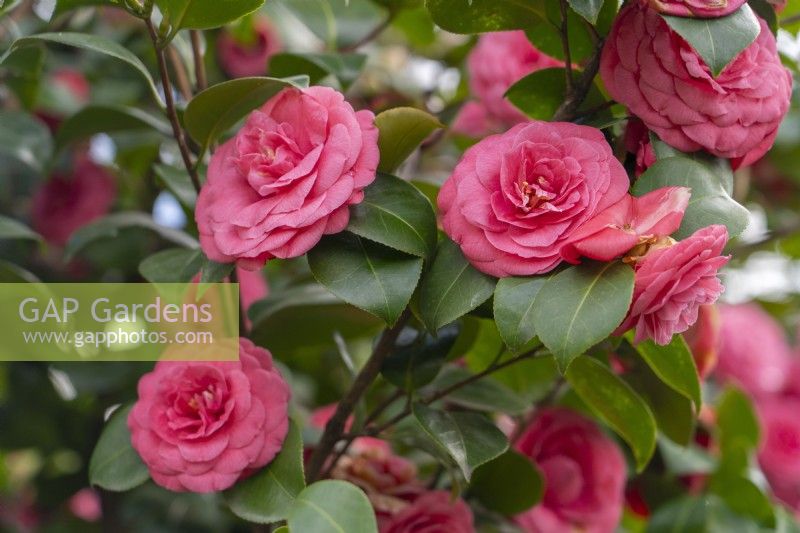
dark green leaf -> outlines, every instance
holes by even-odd
[[[665,159],[671,157],[681,157],[692,160],[706,167],[709,171],[715,175],[718,181],[722,183],[724,189],[729,195],[733,195],[734,178],[729,159],[719,158],[714,156],[703,151],[698,151],[690,153],[682,152],[672,147],[659,139],[657,135],[651,131],[649,134],[650,141],[657,159]]]
[[[270,5],[279,5],[293,14],[315,34],[330,50],[346,48],[359,42],[367,36],[387,15],[384,9],[369,0],[271,0]]]
[[[547,277],[516,278],[510,277],[499,280],[494,295],[494,317],[501,336],[508,347],[516,352],[535,337],[536,331],[533,319],[533,312],[534,301],[539,291],[546,281]]]
[[[748,211],[729,196],[718,176],[701,163],[682,157],[671,157],[658,160],[638,179],[633,189],[635,195],[640,196],[659,188],[669,186],[683,186],[691,188],[691,198],[680,228],[675,234],[676,239],[685,238],[699,229],[714,224],[725,224],[731,237],[739,235],[746,228],[749,218]]]
[[[182,248],[174,248],[158,252],[144,259],[139,266],[139,272],[145,279],[153,283],[188,283],[195,277],[200,270],[203,259],[202,253],[198,250]]]
[[[34,171],[41,172],[45,171],[43,166],[49,159],[52,152],[52,141],[49,130],[43,123],[27,113],[19,111],[0,111],[0,155],[11,157],[23,163]]]
[[[435,331],[471,311],[490,298],[497,283],[494,279],[480,272],[470,265],[457,245],[448,239],[440,241],[434,262],[422,278],[419,307],[423,322],[430,331]]]
[[[702,402],[700,383],[697,369],[692,355],[686,343],[681,335],[674,335],[670,344],[663,346],[658,345],[651,340],[647,340],[637,345],[636,349],[642,358],[662,381],[691,400],[699,411]]]
[[[138,228],[147,229],[156,233],[165,240],[184,247],[195,249],[200,246],[194,238],[183,232],[157,224],[149,214],[138,212],[118,212],[104,217],[82,227],[72,234],[64,250],[65,259],[69,260],[91,243],[101,239],[107,239],[116,238],[122,230],[129,228]]]
[[[111,491],[122,491],[129,490],[145,482],[150,476],[147,468],[131,445],[131,437],[127,424],[127,419],[131,406],[117,409],[106,424],[92,454],[89,465],[89,480],[92,485]]]
[[[633,293],[634,273],[631,267],[621,262],[605,263],[587,263],[571,267],[548,279],[537,295],[534,303],[533,318],[534,327],[540,339],[553,353],[563,373],[573,359],[612,333],[623,320],[629,308]]]
[[[226,501],[234,514],[251,522],[266,524],[286,519],[290,508],[295,499],[305,487],[303,467],[303,445],[300,430],[296,423],[290,420],[288,433],[279,453],[265,468],[247,479],[240,481],[233,487],[224,493]]]
[[[389,357],[385,360],[381,373],[387,381],[407,391],[412,391],[429,383],[436,378],[443,364],[448,353],[453,346],[460,330],[459,324],[451,324],[438,331],[436,337],[425,331],[421,331],[408,327],[401,332]]]
[[[302,75],[309,75],[309,84],[314,85],[330,75],[337,79],[343,91],[347,91],[361,74],[367,55],[355,53],[296,53],[284,52],[272,56],[269,60],[269,71],[270,75],[281,78]]]
[[[541,473],[530,459],[514,451],[507,451],[502,455],[476,469],[470,485],[470,494],[475,496],[487,509],[509,516],[517,515],[531,508],[541,500],[544,492],[544,481]]]
[[[590,23],[595,24],[603,6],[603,0],[569,0],[569,5]]]
[[[264,0],[155,0],[164,15],[166,23],[171,27],[171,34],[175,34],[178,30],[186,28],[191,29],[210,29],[222,26],[255,11],[264,4]]]
[[[563,101],[566,90],[565,68],[548,68],[537,71],[522,78],[513,84],[506,92],[506,97],[518,108],[531,118],[541,120],[550,120]],[[603,103],[605,99],[595,85],[592,85],[582,107],[584,109],[594,107]],[[576,71],[575,75],[579,76],[580,72]]]
[[[709,484],[710,491],[720,497],[730,509],[740,515],[751,518],[771,528],[775,523],[775,515],[769,498],[750,480],[742,476],[722,474],[713,475]]]
[[[201,268],[201,283],[221,283],[234,269],[234,263],[218,263],[209,259],[205,256]]]
[[[308,253],[309,265],[314,276],[320,283],[342,299],[377,316],[390,325],[394,324],[408,304],[419,280],[422,268],[423,260],[361,238],[353,234],[345,232],[340,234],[324,237],[317,246]]]
[[[508,449],[508,441],[505,435],[488,419],[482,415],[468,412],[450,412],[438,410],[416,403],[413,407],[413,413],[417,422],[430,439],[452,458],[461,470],[468,482],[475,468],[499,456]]]
[[[366,188],[364,201],[351,208],[351,217],[347,230],[365,238],[404,252],[421,257],[429,257],[435,248],[437,237],[436,218],[432,207],[427,198],[412,185],[396,177],[384,174],[378,174],[376,181]]]
[[[0,259],[0,283],[37,283],[41,281],[32,273],[19,266],[4,260]]]
[[[373,508],[362,489],[348,482],[336,480],[323,480],[315,483],[307,487],[299,494],[290,508],[287,519],[289,530],[296,532],[335,533],[377,533],[377,526]]]
[[[772,33],[777,35],[778,25],[777,15],[774,7],[766,0],[748,0],[748,4],[751,8],[758,16],[766,21]]]
[[[662,15],[671,28],[690,44],[710,68],[714,76],[719,75],[726,66],[758,37],[761,27],[755,14],[748,4],[744,4],[735,12],[723,17],[703,19]]]
[[[203,147],[204,151],[224,133],[250,112],[260,106],[283,89],[290,87],[301,87],[307,85],[307,77],[283,79],[263,77],[234,79],[215,85],[197,94],[188,104],[184,114],[184,123],[187,131],[194,140]]]
[[[397,107],[378,114],[375,119],[375,124],[379,131],[379,139],[380,161],[378,169],[382,172],[390,173],[396,170],[434,130],[445,127],[437,118],[419,109],[408,107]]]
[[[521,2],[514,0],[426,0],[426,6],[436,24],[447,31],[466,34],[518,29],[525,29],[544,17],[544,8],[537,0],[526,0]]]
[[[0,240],[25,240],[42,241],[42,237],[24,224],[13,219],[0,215]]]
[[[15,41],[0,59],[0,64],[4,63],[12,52],[23,47],[37,45],[43,42],[55,43],[79,48],[103,54],[120,60],[132,66],[143,77],[157,103],[163,105],[162,101],[153,79],[145,66],[137,56],[117,42],[102,36],[91,34],[67,32],[58,32],[56,33],[42,33],[19,38]]]
[[[170,137],[172,133],[168,123],[140,109],[116,105],[96,105],[87,107],[69,117],[60,125],[55,139],[57,148],[63,148],[69,143],[86,139],[98,133],[111,133],[123,131],[144,130],[150,129]]]
[[[5,80],[17,96],[25,109],[30,110],[36,105],[40,92],[40,85],[44,63],[44,46],[32,46],[19,49],[10,54],[3,63],[3,67],[8,71]]]
[[[728,471],[739,473],[747,467],[747,455],[758,447],[760,439],[760,428],[757,416],[750,398],[743,392],[733,387],[727,387],[719,399],[716,412],[719,444],[722,453],[723,465]]]
[[[632,450],[639,471],[643,470],[649,461],[655,449],[657,431],[654,417],[646,402],[628,385],[606,367],[594,359],[585,356],[575,359],[566,374],[567,380],[583,402],[626,441]]]
[[[189,175],[184,168],[178,168],[162,164],[157,164],[153,167],[156,174],[161,180],[167,188],[185,208],[194,211],[197,198],[197,193]]]

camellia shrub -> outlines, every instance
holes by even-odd
[[[293,533],[646,532],[800,532],[800,359],[796,325],[800,310],[800,114],[792,88],[800,57],[800,4],[753,0],[223,0],[0,0],[0,283],[238,283],[240,313],[237,361],[94,362],[0,362],[0,529],[14,531],[289,531]]]

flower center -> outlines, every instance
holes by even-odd
[[[543,176],[539,176],[533,184],[529,183],[526,179],[516,186],[521,198],[521,209],[527,213],[534,209],[544,202],[548,202],[554,198],[555,194],[546,191],[545,188],[550,187],[550,183]]]
[[[627,264],[634,265],[643,259],[649,252],[660,249],[670,247],[678,242],[668,236],[643,235],[639,237],[639,243],[630,250],[627,255],[623,257],[623,262]]]

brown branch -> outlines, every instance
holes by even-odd
[[[195,190],[199,192],[201,188],[197,172],[192,160],[184,132],[180,124],[175,106],[170,79],[164,52],[159,46],[159,42],[157,32],[152,22],[149,18],[144,21],[153,44],[162,83],[165,98],[167,115],[172,127],[174,137],[178,145],[183,161],[185,167],[190,177]]]
[[[341,440],[347,420],[354,410],[358,402],[379,373],[384,361],[388,357],[397,338],[410,317],[410,311],[406,309],[393,327],[384,330],[370,357],[357,375],[350,389],[338,404],[335,413],[328,422],[322,435],[310,459],[306,475],[307,481],[310,483],[318,479],[328,457],[337,443]]]
[[[197,83],[197,90],[201,91],[208,87],[203,51],[202,35],[200,30],[190,30],[190,34],[195,68],[195,75]]]
[[[566,84],[566,90],[568,94],[572,93],[574,89],[574,79],[569,41],[568,24],[568,8],[566,0],[560,0],[561,23],[560,30],[561,39],[565,62]]]
[[[391,23],[394,18],[394,13],[390,12],[385,19],[360,40],[349,45],[340,47],[339,52],[347,53],[356,51],[356,50],[377,38]]]
[[[553,117],[552,121],[570,121],[574,120],[580,107],[586,98],[599,69],[601,53],[602,53],[602,41],[598,41],[594,54],[590,58],[584,70],[571,91],[568,91],[564,100],[557,110]]]
[[[167,51],[169,59],[176,77],[177,86],[184,100],[189,101],[192,97],[192,92],[191,87],[185,66],[178,52],[174,46],[171,45],[167,47]]]

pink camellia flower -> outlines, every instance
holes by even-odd
[[[256,269],[269,259],[298,257],[313,247],[323,235],[343,231],[349,222],[349,206],[363,201],[363,189],[374,180],[379,156],[377,142],[378,132],[373,122],[375,116],[369,111],[355,111],[339,92],[327,87],[311,87],[303,90],[292,88],[283,90],[250,115],[242,129],[214,153],[210,163],[207,180],[200,193],[195,214],[202,248],[209,258],[218,262],[236,262],[241,268]]]
[[[139,381],[138,390],[139,397],[128,417],[133,446],[147,466],[154,481],[167,489],[203,493],[227,489],[242,477],[269,463],[280,450],[288,430],[288,415],[289,387],[273,364],[271,354],[242,337],[239,341],[239,360],[227,362],[186,362],[162,361]]]
[[[583,531],[587,533],[609,533],[615,530],[621,518],[625,498],[626,468],[624,457],[615,443],[600,430],[594,422],[573,411],[563,408],[547,408],[539,412],[529,427],[524,430],[516,445],[518,451],[531,459],[543,473],[545,481],[545,493],[541,503],[515,518],[516,522],[526,533],[547,533],[559,531]]]
[[[221,30],[217,42],[218,55],[220,67],[232,78],[255,76],[262,76],[267,72],[269,60],[272,56],[281,51],[282,47],[279,35],[265,18],[260,17],[253,20],[252,35],[252,42],[241,42],[230,30]]]
[[[462,499],[454,499],[449,491],[429,491],[420,496],[411,504],[380,525],[380,533],[474,533],[473,516],[470,509]]]
[[[467,61],[470,88],[477,101],[466,104],[453,124],[453,131],[475,137],[527,120],[523,113],[503,97],[505,93],[514,83],[530,73],[546,68],[563,66],[563,63],[537,50],[530,42],[523,31],[492,32],[482,35],[468,56]]]
[[[701,305],[698,310],[698,320],[683,335],[691,351],[701,379],[705,379],[716,367],[718,361],[721,336],[721,319],[719,311],[716,305]]]
[[[685,17],[700,18],[714,18],[727,15],[739,9],[747,0],[640,0],[641,4],[649,7],[663,14]]]
[[[583,223],[625,197],[629,184],[627,174],[614,156],[602,133],[594,128],[567,123],[533,122],[516,125],[506,133],[487,137],[468,149],[439,193],[438,200],[445,232],[456,242],[473,265],[480,270],[493,276],[528,275],[548,272],[561,262],[559,249]]]
[[[649,131],[642,121],[636,117],[632,117],[627,123],[624,135],[624,144],[627,151],[635,155],[636,159],[635,175],[639,176],[655,163],[656,159],[655,152],[650,141]]]
[[[662,345],[668,344],[674,334],[683,332],[696,322],[700,306],[714,303],[722,292],[723,287],[717,275],[718,270],[730,259],[721,255],[728,238],[727,228],[721,225],[713,225],[698,230],[689,237],[675,244],[668,243],[656,243],[635,262],[635,282],[632,303],[627,316],[615,333],[621,334],[635,326],[635,343],[649,338]]]
[[[668,236],[679,228],[691,195],[690,189],[685,187],[667,187],[655,190],[640,197],[626,195],[618,202],[600,213],[577,229],[560,250],[562,259],[577,265],[581,256],[606,262],[621,256],[636,246],[648,242],[655,242],[659,237]]]
[[[791,371],[793,359],[791,349],[779,324],[767,313],[756,304],[719,305],[721,323],[718,367],[714,374],[722,380],[735,383],[752,395],[759,397],[780,392],[787,384]]]
[[[68,504],[71,512],[77,517],[88,522],[98,522],[102,516],[102,511],[100,497],[96,490],[89,488],[84,488],[73,495],[70,499]]]
[[[779,124],[789,108],[793,76],[782,65],[776,49],[776,41],[766,23],[760,19],[761,31],[756,40],[744,50],[715,78],[708,67],[690,45],[671,29],[656,11],[630,3],[621,9],[603,50],[600,72],[606,87],[613,98],[626,106],[666,143],[684,152],[691,152],[703,149],[717,156],[736,160],[735,165],[748,165],[759,159],[773,144]]]
[[[73,232],[108,213],[116,199],[117,191],[114,178],[103,168],[92,162],[86,154],[78,154],[75,159],[72,170],[68,173],[56,173],[40,186],[33,196],[31,208],[32,224],[35,230],[52,243],[60,246],[65,244]]]
[[[762,437],[758,457],[760,465],[776,497],[783,502],[794,509],[800,511],[800,419],[797,414],[800,410],[800,399],[794,398],[772,397],[758,402],[757,407],[762,429]]]

